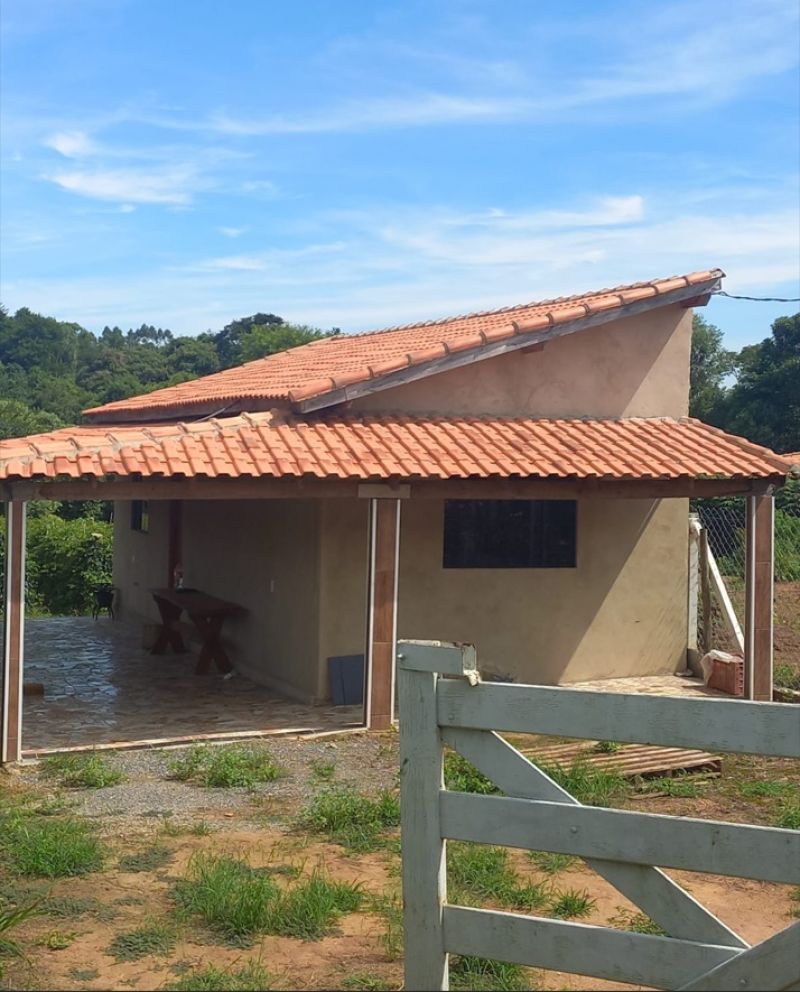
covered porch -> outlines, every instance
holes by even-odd
[[[573,578],[558,602],[562,629],[590,646],[589,625],[608,600],[628,551],[609,547],[602,520],[619,520],[598,508],[635,501],[646,523],[662,502],[686,501],[689,496],[740,494],[748,499],[748,580],[745,648],[747,697],[769,699],[772,679],[772,567],[773,493],[791,467],[772,453],[689,420],[575,421],[496,418],[342,417],[301,422],[267,413],[193,423],[79,428],[13,442],[15,454],[0,460],[5,480],[7,530],[2,761],[17,761],[24,751],[43,747],[24,728],[27,720],[44,727],[58,724],[58,699],[23,707],[23,681],[34,681],[36,656],[26,649],[24,597],[26,501],[38,499],[102,499],[202,506],[225,501],[236,515],[237,501],[263,507],[299,500],[332,507],[332,519],[339,519],[347,506],[363,508],[366,533],[355,550],[362,561],[367,588],[363,606],[364,696],[363,725],[373,730],[390,728],[395,715],[394,674],[402,584],[400,574],[401,549],[410,550],[402,521],[414,518],[414,506],[472,502],[573,502],[578,507],[595,507],[593,538],[568,566]],[[169,739],[196,736],[194,720],[205,722],[199,733],[223,733],[235,723],[242,734],[322,726],[361,723],[338,707],[298,707],[255,683],[194,675],[193,666],[174,667],[175,656],[152,657],[130,640],[127,660],[112,648],[119,633],[110,637],[108,677],[87,676],[86,736],[98,746],[125,724],[137,740],[164,741],[164,733],[149,738],[149,728],[170,718]],[[503,566],[493,572],[472,564],[449,570],[441,557],[441,519],[437,509],[437,540],[422,540],[433,556],[413,555],[418,586],[435,570],[434,598],[429,595],[400,636],[454,639],[468,627],[470,602],[461,600],[461,589],[496,592],[500,576],[515,596],[514,624],[503,635],[530,641],[547,620],[547,612],[530,628],[530,594],[516,577],[536,574],[537,564]],[[682,643],[685,647],[692,592],[685,583],[688,518],[675,546],[683,548]],[[444,629],[437,599],[442,589],[455,590],[452,630]],[[341,566],[343,541],[331,554],[333,584],[340,587],[347,574]],[[258,553],[247,539],[235,554],[244,573]],[[64,724],[82,720],[80,702],[61,712]],[[612,634],[616,608],[605,612],[605,629]],[[583,596],[583,619],[570,606],[575,596]],[[601,557],[608,566],[598,584],[595,570]],[[633,595],[635,584],[629,578],[621,599]],[[170,545],[165,556],[170,566],[179,559]],[[553,587],[552,571],[541,580],[540,588]],[[535,681],[535,672],[522,672],[516,681]],[[137,699],[121,699],[125,685]],[[230,543],[218,526],[215,538]],[[148,734],[138,729],[145,715]],[[604,652],[613,660],[614,642]],[[152,584],[163,585],[169,573]]]
[[[142,646],[141,626],[100,617],[61,617],[26,621],[25,683],[33,688],[43,686],[43,693],[26,692],[23,698],[22,757],[32,757],[52,751],[67,751],[113,746],[142,747],[160,744],[267,736],[275,734],[317,734],[357,728],[364,724],[361,706],[306,706],[288,699],[238,674],[226,680],[216,669],[203,679],[195,676],[195,653],[154,655]]]

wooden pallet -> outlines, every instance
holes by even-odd
[[[527,749],[523,753],[535,763],[539,762],[567,767],[577,760],[583,760],[595,767],[614,771],[626,778],[661,776],[669,776],[682,772],[697,772],[702,771],[713,774],[722,774],[722,756],[699,750],[632,744],[622,744],[614,752],[593,750],[599,742],[585,741],[577,743],[559,744],[533,749]]]

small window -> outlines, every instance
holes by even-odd
[[[576,502],[571,500],[459,500],[444,502],[444,543],[443,564],[445,568],[574,568],[576,564]]]
[[[136,500],[131,502],[131,529],[146,534],[149,530],[149,506],[147,501]]]

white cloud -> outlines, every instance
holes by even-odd
[[[247,229],[243,227],[221,226],[223,227],[218,228],[219,233],[229,238],[239,238]]]
[[[92,154],[96,149],[93,142],[85,132],[76,130],[55,133],[46,139],[44,145],[56,151],[63,156],[69,158],[79,158]]]
[[[185,204],[190,201],[196,177],[187,169],[174,169],[158,172],[129,169],[97,169],[90,171],[61,172],[43,177],[55,183],[63,189],[85,197],[103,200],[122,201],[125,205],[140,204]]]

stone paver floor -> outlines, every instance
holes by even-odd
[[[166,739],[291,729],[310,731],[338,730],[362,724],[361,707],[305,706],[286,699],[238,674],[227,680],[215,669],[207,676],[194,675],[196,656],[191,650],[185,654],[154,656],[142,648],[140,628],[105,619],[80,618],[29,619],[26,623],[25,683],[43,683],[44,696],[27,695],[23,707],[23,751],[33,751],[136,741],[162,741]]]
[[[727,694],[706,687],[702,679],[688,676],[669,675],[659,676],[636,676],[577,682],[567,684],[569,688],[589,690],[597,692],[630,693],[664,696],[696,696],[726,698],[733,698]]]

